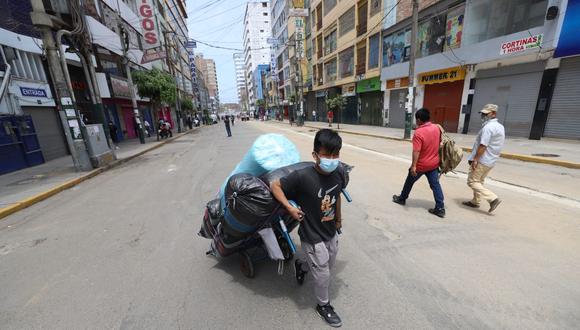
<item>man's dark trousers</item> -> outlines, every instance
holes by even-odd
[[[410,170],[407,177],[402,191],[400,197],[403,201],[407,199],[415,182],[423,175],[427,177],[431,190],[432,188],[434,198],[436,203],[436,208],[440,209],[444,209],[444,197],[443,192],[441,186],[439,182],[439,173],[438,168],[430,171],[421,173],[418,172],[416,176],[411,176]]]

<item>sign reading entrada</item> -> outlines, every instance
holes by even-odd
[[[540,47],[542,43],[543,34],[536,35],[527,37],[512,41],[502,43],[500,51],[501,55],[517,53],[522,52],[526,50]]]

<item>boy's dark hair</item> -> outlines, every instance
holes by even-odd
[[[415,114],[415,118],[420,120],[423,122],[428,122],[430,119],[430,113],[428,109],[426,108],[420,108]]]
[[[322,129],[317,132],[314,141],[314,151],[318,153],[323,148],[328,152],[332,154],[337,154],[341,150],[342,144],[342,140],[338,133],[330,129]]]

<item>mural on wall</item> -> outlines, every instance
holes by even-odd
[[[447,14],[446,31],[446,41],[444,50],[447,51],[451,49],[455,49],[461,47],[461,40],[463,29],[463,25],[465,6],[464,5],[452,10]]]

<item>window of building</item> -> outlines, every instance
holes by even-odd
[[[0,58],[7,58],[11,66],[12,74],[16,77],[38,81],[46,81],[46,77],[41,60],[40,55],[23,51],[18,49],[5,46],[4,47],[0,46],[0,49],[3,54]]]
[[[355,25],[355,5],[348,10],[341,16],[340,16],[338,24],[339,28],[339,36],[341,37],[343,36],[350,31],[354,29]]]
[[[265,32],[263,31],[265,30],[260,30],[261,33]]]
[[[369,69],[376,68],[379,66],[379,59],[380,37],[380,33],[377,33],[369,38],[369,48],[368,67]]]
[[[446,14],[435,16],[427,20],[420,22],[418,26],[417,43],[417,57],[423,57],[442,52],[445,42],[446,18]]]
[[[466,45],[470,45],[490,39],[526,30],[543,25],[548,4],[548,0],[472,0],[467,8],[466,16],[469,18],[469,24],[465,26],[463,33],[463,41]]]
[[[375,15],[381,11],[381,0],[371,0],[370,3],[370,9],[369,9],[371,17]]]
[[[337,0],[324,0],[323,3],[324,11],[324,15],[326,15],[336,6],[337,2]]]
[[[268,14],[269,13],[265,12],[264,11],[263,16],[268,16]]]
[[[337,63],[336,58],[335,58],[330,61],[325,63],[324,65],[325,75],[325,82],[335,81],[337,77]]]
[[[411,41],[410,43],[411,35],[410,29],[408,28],[402,31],[399,31],[383,37],[383,46],[382,50],[383,60],[383,66],[386,67],[394,64],[401,63],[409,60]]]
[[[351,47],[339,53],[340,78],[345,78],[353,75],[354,71],[354,47]]]
[[[325,49],[324,55],[327,55],[332,53],[336,50],[337,46],[336,37],[337,35],[336,30],[334,30],[324,37],[324,51]]]
[[[262,7],[267,7],[267,2],[262,2]]]

